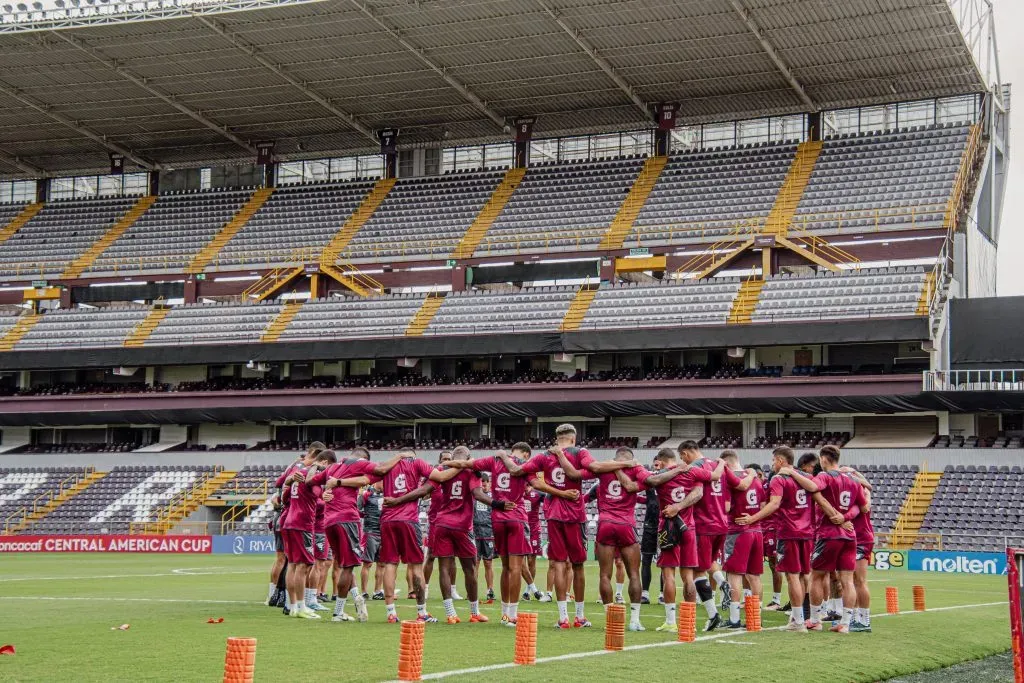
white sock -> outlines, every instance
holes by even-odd
[[[739,601],[732,601],[729,606],[729,618],[731,623],[735,623],[739,622],[740,618],[740,605]]]
[[[395,615],[397,616],[395,605],[393,603],[391,604],[387,604],[386,607],[386,613],[388,616]]]
[[[665,603],[666,624],[667,623],[676,624],[676,605],[673,603]]]
[[[772,601],[781,605],[781,592],[773,592],[772,595]]]
[[[792,610],[791,616],[794,622],[799,625],[805,623],[804,612],[802,608],[796,608]]]
[[[708,618],[710,619],[717,615],[717,608],[714,597],[702,603],[707,613]]]
[[[621,595],[623,594],[624,584],[622,583],[617,583],[615,584],[616,588],[616,593],[617,595]]]
[[[640,609],[641,605],[637,603],[631,603],[630,608],[630,624],[640,624]]]
[[[583,600],[575,601],[575,614],[576,618],[581,620],[585,619],[585,603]]]
[[[335,615],[341,615],[344,611],[346,605],[347,599],[343,598],[338,598],[335,603],[335,607],[334,612]]]
[[[418,604],[417,607],[417,611],[418,615],[422,616],[427,614],[426,605],[424,604]]]
[[[428,599],[429,593],[429,585],[424,587],[424,601],[425,603]]]
[[[270,600],[274,595],[277,589],[277,587],[275,583],[270,583],[269,586],[268,596],[268,600]]]
[[[510,620],[516,620],[518,616],[518,601],[513,603],[509,603],[508,608],[508,616]]]
[[[453,603],[452,599],[443,599],[443,606],[447,617],[456,617],[456,612]]]
[[[820,622],[823,614],[823,604],[813,605],[812,603],[811,608],[811,620],[814,622]],[[794,605],[794,610],[801,609]]]
[[[355,600],[360,599],[361,595],[357,589],[353,587],[348,594],[349,598]]]
[[[479,615],[479,601],[470,601],[470,608],[471,614],[475,615]]]
[[[712,576],[717,585],[720,587],[727,584],[727,580],[726,576],[721,570],[713,572]]]
[[[501,602],[501,612],[502,616],[508,616],[509,604],[505,602]]]
[[[840,610],[841,617],[840,622],[841,625],[849,625],[852,619],[854,608],[846,608],[841,605]]]
[[[642,592],[641,599],[645,598],[649,600],[650,600],[650,595],[649,591],[645,590]]]
[[[871,619],[870,612],[870,607],[861,608],[861,612],[860,623],[866,626],[870,626]]]
[[[748,589],[744,589],[743,593],[744,597],[744,598],[749,597],[753,595],[752,591]]]
[[[537,587],[535,583],[530,583],[528,586],[528,590],[531,594],[535,594],[539,592],[540,592],[538,587]]]
[[[316,598],[317,598],[315,589],[305,588],[305,601],[307,605],[316,603]]]
[[[556,601],[559,615],[559,621],[567,621],[568,618],[567,613],[567,602],[560,600]]]

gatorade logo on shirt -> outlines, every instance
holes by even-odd
[[[511,475],[506,472],[498,475],[496,482],[496,489],[503,491],[509,491],[511,482]]]
[[[564,469],[557,467],[551,470],[552,483],[560,486],[564,484],[566,479]]]
[[[671,492],[671,497],[673,501],[677,503],[681,502],[685,499],[686,495],[686,490],[682,487],[674,487]]]

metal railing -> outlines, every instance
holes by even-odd
[[[95,471],[93,467],[87,467],[84,472],[72,475],[60,481],[56,488],[48,490],[34,497],[31,503],[20,507],[9,514],[3,521],[3,534],[14,533],[20,529],[32,515],[43,511],[56,500],[64,496],[68,490],[77,485]]]
[[[991,391],[1024,392],[1024,369],[996,369],[992,370],[943,370],[927,371],[923,373],[923,391]]]
[[[901,532],[894,530],[890,532],[875,532],[875,548],[901,549],[895,546],[906,546],[902,549],[910,549],[943,550],[943,534],[930,532],[913,534],[913,538],[909,543],[905,536],[901,536]]]

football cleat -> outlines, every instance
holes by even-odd
[[[640,601],[642,605],[649,605],[650,601],[649,596],[642,596]]]
[[[315,612],[324,611],[328,611],[328,608],[322,605],[317,602],[307,603],[306,606],[309,609]]]
[[[677,632],[677,625],[672,622],[666,622],[656,628],[656,632]]]
[[[822,621],[837,622],[842,619],[841,615],[840,615],[833,611],[831,611],[824,617],[823,617]]]
[[[493,589],[488,589],[486,595],[486,597],[489,602],[493,602],[495,598],[495,594]]]
[[[341,614],[337,614],[332,617],[332,622],[351,622],[356,620],[346,613],[342,612]]]
[[[559,629],[568,629],[572,628],[568,619],[567,619],[557,621],[555,628]]]
[[[585,618],[576,617],[574,620],[573,625],[574,628],[592,628],[592,623]]]
[[[460,617],[456,616],[450,616],[446,618],[446,623],[449,625],[453,625],[461,623]]]
[[[472,614],[470,618],[470,623],[484,623],[489,622],[489,618],[482,614]]]
[[[741,621],[731,622],[733,621],[728,621],[724,624],[724,628],[728,629],[735,630],[745,629],[747,627]]]
[[[538,600],[539,601],[543,601],[544,594],[543,592],[538,590],[534,592],[534,598]]]
[[[784,630],[788,632],[806,633],[807,629],[806,624],[802,623],[799,624],[794,621],[790,621]]]
[[[354,600],[357,614],[356,617],[359,622],[365,623],[368,619],[368,613],[365,599],[361,596],[357,596]]]
[[[868,624],[864,624],[860,622],[855,621],[850,624],[849,632],[854,633],[871,633],[871,626]]]
[[[293,610],[292,616],[305,619],[317,620],[321,619],[320,615],[315,612],[307,607],[301,607],[297,610]]]
[[[705,624],[703,631],[705,632],[709,632],[713,631],[717,628],[722,625],[722,621],[721,614],[717,613],[709,619]]]
[[[517,619],[511,618],[506,615],[502,615],[500,624],[507,627],[515,628],[517,624]]]
[[[633,622],[628,625],[628,630],[632,632],[641,632],[646,631],[645,627],[641,623],[637,622]]]
[[[383,591],[377,591],[372,594],[371,600],[385,600],[385,595]]]
[[[614,597],[614,600],[615,604],[625,604],[624,598],[622,593],[616,593]]]
[[[417,615],[416,621],[423,623],[438,623],[438,619],[434,617],[428,613]]]
[[[781,611],[782,607],[779,603],[773,600],[769,604],[764,607],[764,610],[769,611]]]
[[[533,598],[528,590],[523,592],[521,598],[525,601],[529,601]]]
[[[815,631],[819,632],[823,631],[823,627],[821,621],[806,621],[805,624],[808,631]]]
[[[848,625],[840,623],[837,623],[830,628],[830,632],[841,634],[846,634],[850,633],[850,629]]]
[[[542,594],[542,597],[538,598],[539,602],[547,603],[552,601],[552,596],[550,592],[549,592]]]
[[[388,614],[387,619],[387,623],[399,623],[400,620],[397,614]]]

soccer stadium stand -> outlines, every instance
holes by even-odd
[[[0,531],[8,532],[16,530],[26,515],[42,508],[54,498],[60,495],[65,487],[82,480],[89,472],[88,468],[74,467],[56,467],[54,468],[34,468],[0,469]]]
[[[941,533],[943,548],[953,550],[1001,551],[1008,545],[1020,544],[1024,539],[1024,475],[1020,466],[991,466],[959,465],[946,467],[921,528],[922,532]]]

